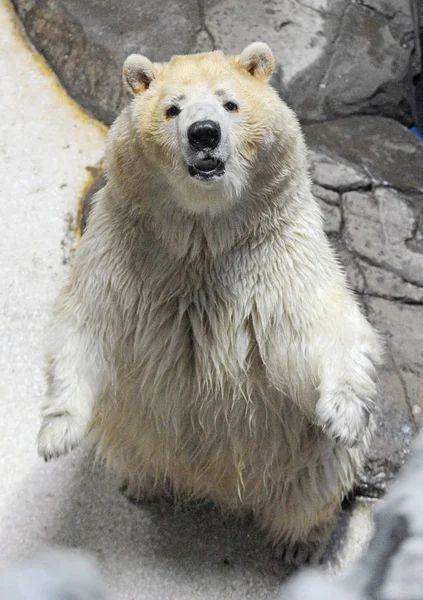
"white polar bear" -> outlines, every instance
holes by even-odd
[[[42,409],[42,424],[38,439],[39,453],[47,459],[67,453],[89,433],[99,456],[117,471],[133,496],[173,493],[178,498],[208,498],[235,514],[251,510],[271,541],[284,549],[286,561],[299,562],[323,545],[333,526],[343,495],[350,489],[363,464],[371,435],[371,414],[376,398],[376,367],[382,354],[377,336],[360,311],[346,283],[345,276],[323,232],[321,213],[311,193],[304,142],[297,119],[268,83],[275,63],[268,45],[255,42],[235,58],[218,52],[175,57],[167,64],[156,64],[141,56],[130,56],[124,64],[124,81],[135,97],[110,129],[107,151],[107,185],[97,196],[67,284],[56,303],[48,351],[48,390]]]

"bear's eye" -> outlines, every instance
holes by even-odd
[[[170,118],[174,118],[180,114],[181,110],[178,106],[174,105],[173,105],[169,107],[166,112],[166,117]]]
[[[224,108],[229,112],[235,112],[238,110],[238,106],[236,103],[229,101],[224,104]]]

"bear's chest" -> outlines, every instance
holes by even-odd
[[[168,378],[170,370],[182,377],[186,384],[201,381],[206,381],[212,378],[217,382],[233,378],[237,379],[248,370],[248,360],[255,342],[251,319],[251,306],[246,298],[242,298],[242,294],[235,294],[233,289],[210,285],[192,289],[188,286],[177,293],[164,293],[153,288],[145,294],[140,304],[134,341],[135,353],[150,356],[149,367]]]

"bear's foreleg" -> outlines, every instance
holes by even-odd
[[[64,455],[80,444],[89,429],[95,402],[104,382],[104,367],[98,342],[91,337],[82,327],[77,325],[78,319],[58,310],[54,321],[47,359],[47,392],[41,407],[42,424],[38,436],[38,452],[46,461]]]
[[[353,447],[360,443],[368,429],[370,415],[375,407],[377,396],[377,374],[376,367],[381,363],[381,349],[378,337],[356,306],[352,306],[341,318],[328,320],[320,326],[326,329],[312,341],[317,356],[320,397],[315,408],[315,420],[317,425],[321,427],[328,437],[344,447]]]

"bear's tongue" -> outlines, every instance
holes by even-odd
[[[198,171],[209,172],[213,170],[217,167],[218,163],[218,159],[212,158],[205,158],[195,163],[195,167]]]
[[[220,176],[224,174],[225,170],[224,164],[221,160],[214,158],[203,158],[205,159],[200,159],[193,165],[188,165],[188,170],[190,175],[198,179],[205,180],[213,179]]]

